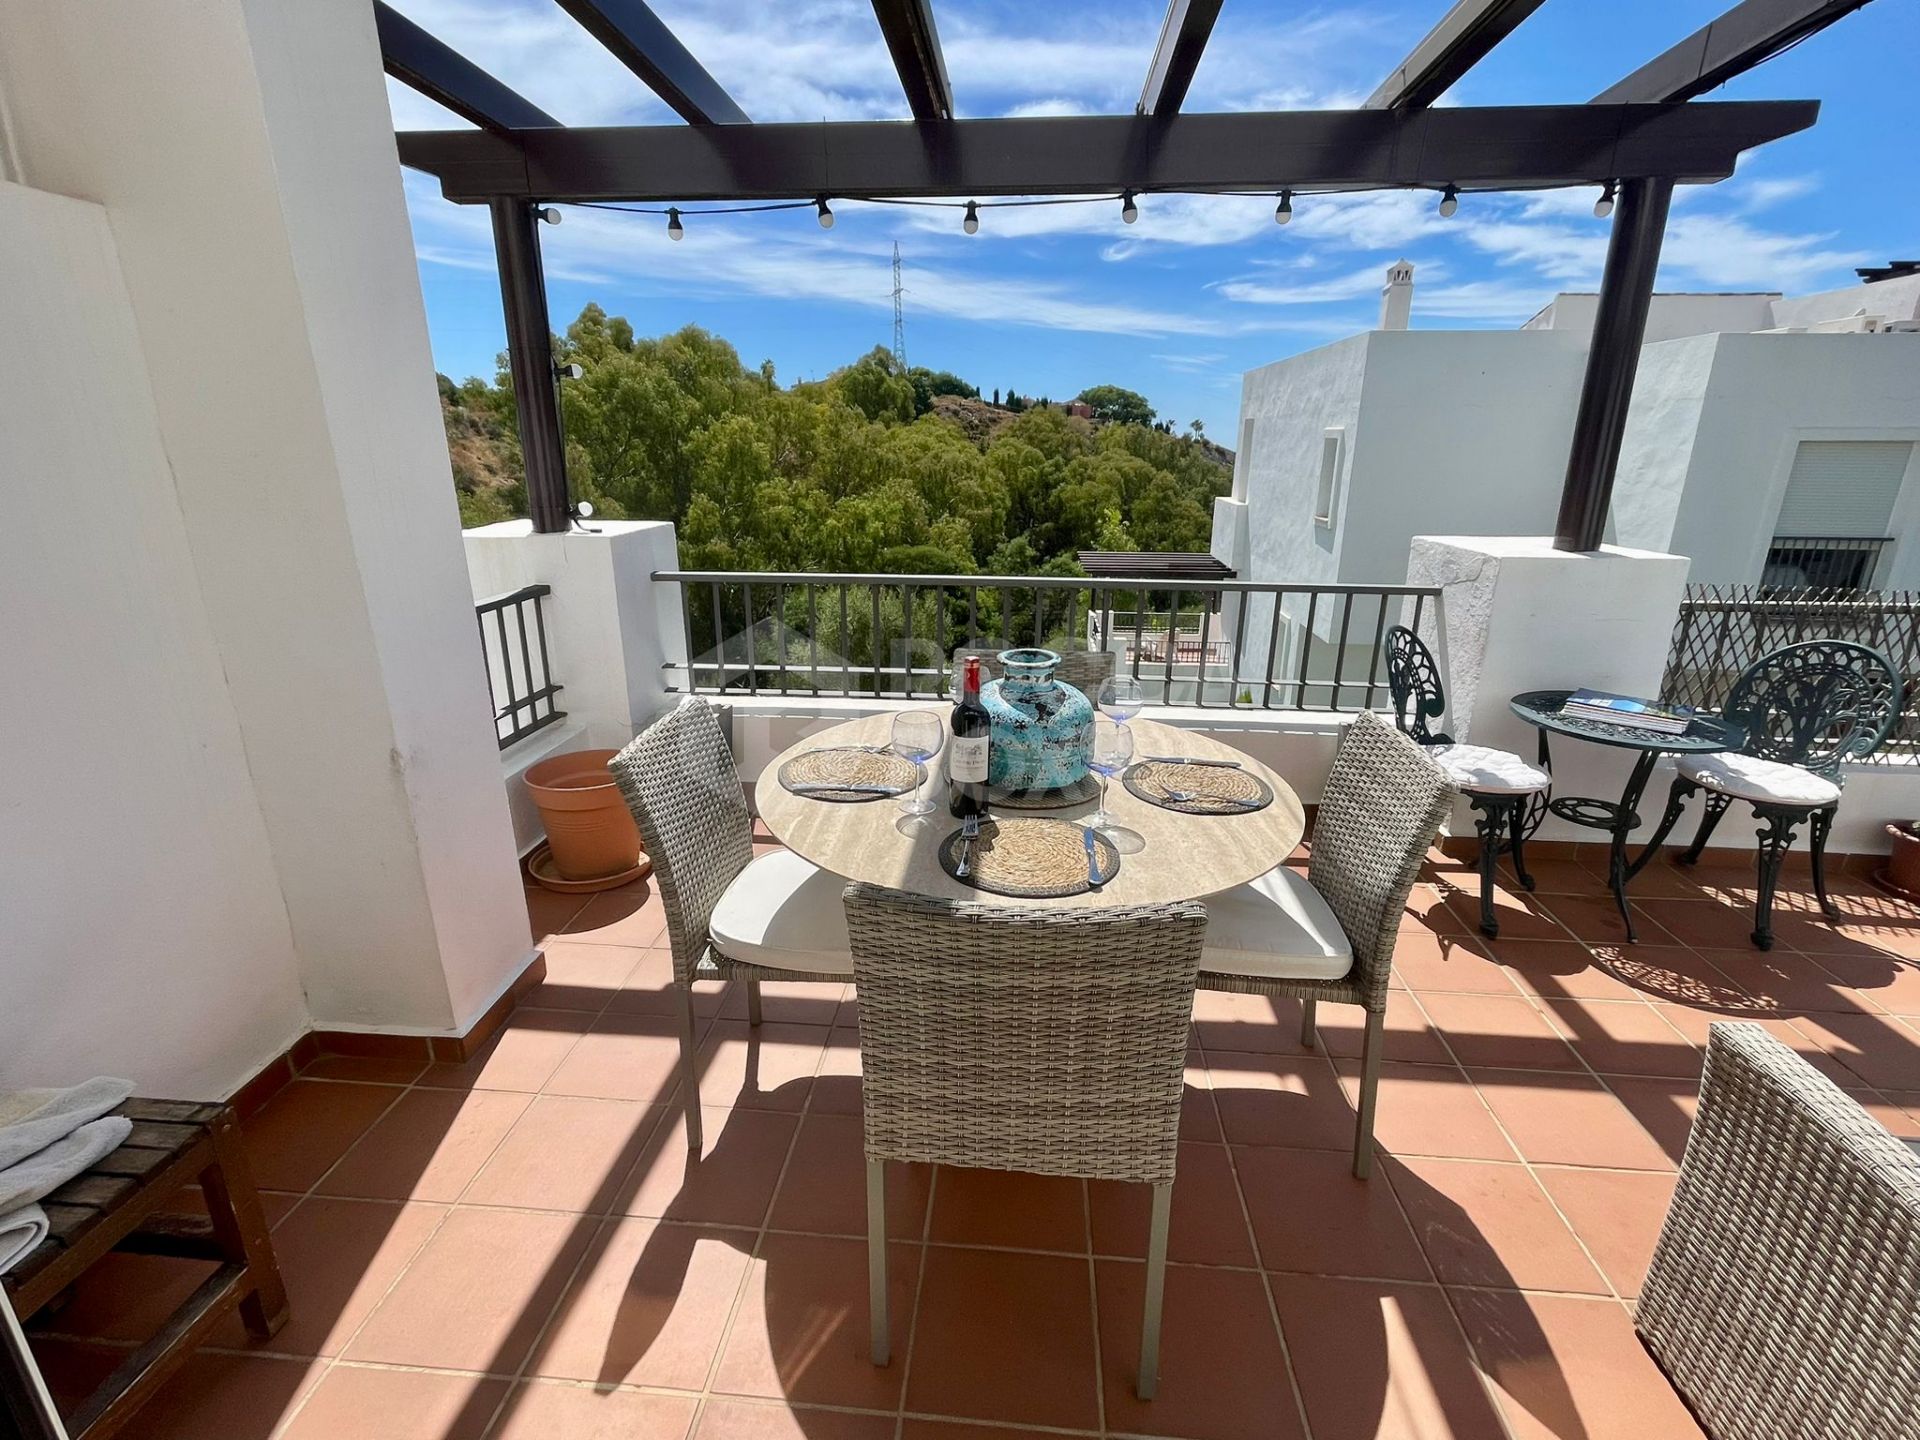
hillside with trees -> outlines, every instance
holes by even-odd
[[[1077,549],[1204,551],[1210,539],[1212,499],[1229,490],[1231,455],[1197,436],[1174,435],[1135,392],[1097,384],[1078,397],[1091,416],[1069,415],[1063,405],[995,389],[988,400],[975,385],[943,370],[903,369],[880,347],[822,381],[780,386],[769,362],[748,370],[730,344],[693,326],[656,339],[636,337],[630,324],[590,303],[556,343],[556,363],[580,365],[583,377],[562,383],[563,417],[572,490],[602,517],[672,519],[678,527],[683,566],[703,569],[1072,575]],[[463,524],[474,525],[526,513],[513,400],[504,366],[495,381],[440,382]]]

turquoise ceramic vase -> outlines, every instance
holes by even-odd
[[[1086,776],[1093,731],[1094,706],[1081,691],[1054,678],[1061,656],[1045,649],[1025,648],[1000,652],[998,659],[1004,674],[983,687],[981,698],[991,717],[989,783],[996,788],[1041,791],[1070,785]]]

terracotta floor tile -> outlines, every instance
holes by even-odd
[[[862,1112],[860,1056],[857,1030],[843,1025],[829,1032],[818,1072],[810,1093],[809,1108],[813,1113],[830,1113],[860,1116]]]
[[[547,969],[545,978],[522,1003],[540,1009],[598,1012],[604,1009],[641,962],[646,950],[628,946],[588,943],[558,938],[548,941],[543,948]]]
[[[684,1440],[695,1415],[694,1398],[629,1391],[609,1391],[552,1382],[535,1382],[516,1386],[509,1395],[499,1421],[488,1440],[635,1440]]]
[[[1110,1431],[1203,1440],[1274,1440],[1305,1435],[1264,1285],[1258,1273],[1172,1265],[1166,1271],[1157,1396],[1147,1402],[1136,1395],[1145,1266],[1141,1263],[1108,1260],[1097,1263],[1095,1276],[1106,1424]]]
[[[1465,1073],[1457,1066],[1408,1065],[1388,1061],[1382,1065],[1374,1128],[1376,1146],[1389,1153],[1513,1161],[1517,1157]],[[1358,1106],[1360,1066],[1356,1061],[1341,1061],[1338,1067],[1343,1088],[1351,1104]]]
[[[1301,1012],[1298,1001],[1255,995],[1202,991],[1195,993],[1194,1030],[1205,1051],[1254,1052],[1291,1055],[1309,1053],[1300,1040]],[[1330,1012],[1324,1008],[1319,1014],[1323,1024]]]
[[[1099,1424],[1090,1268],[1082,1258],[934,1247],[928,1248],[906,1404],[914,1412],[964,1418],[1087,1429]],[[854,1310],[864,1321],[864,1305]]]
[[[1642,898],[1637,894],[1632,897],[1638,915],[1643,915],[1680,943],[1700,948],[1727,948],[1748,944],[1753,925],[1750,913],[1745,910],[1703,897],[1699,899]]]
[[[429,1063],[424,1048],[418,1057],[410,1058],[324,1054],[317,1057],[300,1071],[300,1079],[329,1080],[391,1085],[407,1085],[416,1081]]]
[[[1454,892],[1450,883],[1445,889],[1430,880],[1423,880],[1412,888],[1399,928],[1402,933],[1418,933],[1459,936],[1477,935],[1477,907],[1470,922],[1463,923],[1447,905],[1447,896]]]
[[[1177,1262],[1249,1266],[1257,1263],[1232,1166],[1225,1146],[1184,1142],[1179,1149],[1169,1225],[1169,1257]],[[1088,1182],[1093,1251],[1096,1255],[1144,1258],[1150,1225],[1152,1189],[1149,1185],[1106,1181]]]
[[[530,1362],[527,1373],[540,1377],[699,1390],[703,1387],[722,1340],[756,1237],[753,1231],[708,1229],[640,1219],[612,1220],[596,1238]]]
[[[30,1348],[36,1365],[59,1411],[66,1417],[100,1386],[127,1357],[129,1347],[52,1338],[29,1329]]]
[[[1612,999],[1636,998],[1636,992],[1581,943],[1570,939],[1561,941],[1537,941],[1517,940],[1500,945],[1499,963],[1521,992],[1543,998],[1566,997]]]
[[[1203,1059],[1196,1052],[1190,1055],[1185,1074],[1179,1135],[1181,1140],[1211,1143],[1221,1143],[1223,1135],[1211,1089],[1211,1078]]]
[[[709,1030],[701,1050],[701,1098],[704,1105],[794,1111],[803,1107],[821,1062],[829,1032],[825,1027],[779,1023],[770,1019],[756,1029],[742,1020],[717,1020]]]
[[[1492,1066],[1546,1070],[1579,1070],[1580,1062],[1532,1001],[1521,997],[1469,996],[1437,994],[1422,997],[1421,1003],[1432,1023],[1440,1030],[1458,1063],[1469,1067]]]
[[[703,1152],[698,1164],[689,1168],[684,1114],[676,1105],[662,1118],[628,1177],[622,1210],[627,1214],[717,1225],[758,1227],[764,1222],[795,1135],[798,1117],[770,1112],[710,1109],[703,1112]]]
[[[715,1391],[780,1398],[800,1403],[892,1410],[898,1404],[922,1251],[917,1244],[889,1246],[889,1288],[893,1343],[892,1363],[885,1368],[873,1366],[869,1351],[868,1273],[865,1243],[850,1239],[769,1234],[760,1256],[752,1261],[732,1328],[713,1380]],[[1087,1307],[1083,1284],[1078,1292],[1083,1310]]]
[[[1700,1430],[1634,1334],[1626,1311],[1618,1302],[1482,1291],[1454,1291],[1450,1294],[1482,1367],[1497,1388],[1515,1440],[1701,1440]]]
[[[528,886],[525,891],[530,923],[530,932],[533,942],[539,943],[561,930],[586,905],[590,895],[552,892],[538,886]]]
[[[1556,919],[1535,899],[1522,893],[1517,895],[1505,886],[1498,887],[1494,907],[1499,937],[1489,939],[1479,928],[1481,911],[1477,875],[1461,875],[1445,902],[1460,933],[1472,935],[1476,940],[1496,947],[1503,939],[1565,939],[1566,932]]]
[[[761,1403],[715,1397],[707,1401],[695,1432],[696,1440],[894,1440],[895,1422],[894,1416],[794,1407],[781,1403]]]
[[[841,1018],[841,1000],[852,988],[844,983],[766,981],[761,983],[763,1020],[767,1023],[781,1023],[823,1027],[850,1023]],[[733,982],[720,997],[716,1012],[721,1018],[743,1021],[747,1018],[747,990],[744,982]]]
[[[1704,1054],[1713,1024],[1735,1019],[1758,1024],[1843,1088],[1863,1085],[1863,1081],[1857,1073],[1800,1028],[1810,1017],[1802,1016],[1792,1020],[1779,1018],[1737,1017],[1682,1007],[1660,1005],[1655,1007],[1662,1018]]]
[[[1628,939],[1626,926],[1620,916],[1617,905],[1602,879],[1591,890],[1583,895],[1557,895],[1540,897],[1539,905],[1580,939],[1592,943],[1624,943]],[[1670,945],[1677,942],[1653,916],[1643,909],[1635,908],[1635,938],[1639,944]],[[1639,899],[1629,884],[1629,902],[1637,907]]]
[[[1260,1148],[1235,1148],[1233,1156],[1263,1265],[1268,1270],[1415,1280],[1432,1279],[1432,1272],[1377,1161],[1373,1178],[1363,1181],[1352,1176],[1350,1156],[1331,1152]]]
[[[1417,1158],[1388,1161],[1387,1173],[1439,1278],[1445,1283],[1605,1294],[1605,1284],[1532,1176],[1522,1166]]]
[[[1668,1025],[1654,1006],[1645,1002],[1543,1001],[1547,1013],[1583,1061],[1600,1074],[1698,1076],[1702,1061],[1701,1055],[1674,1026]]]
[[[1524,1158],[1533,1163],[1664,1171],[1673,1168],[1659,1144],[1611,1091],[1587,1075],[1482,1069],[1469,1072],[1486,1102]]]
[[[1402,986],[1418,991],[1468,992],[1512,995],[1516,988],[1503,969],[1472,940],[1437,935],[1405,935],[1398,939],[1393,956],[1393,973]]]
[[[1867,1003],[1861,1008],[1871,1008],[1906,1017],[1920,1016],[1920,963],[1892,956],[1820,955],[1813,957],[1814,963]]]
[[[583,1017],[576,1013],[520,1009],[511,1014],[497,1035],[468,1061],[430,1064],[417,1084],[439,1088],[535,1092],[541,1089],[583,1034]]]
[[[323,1361],[202,1352],[189,1357],[178,1372],[140,1409],[136,1423],[124,1433],[147,1440],[265,1440],[319,1378]]]
[[[1766,953],[1750,946],[1734,949],[1705,950],[1700,953],[1735,987],[1753,997],[1754,1012],[1789,1016],[1810,1012],[1865,1013],[1872,1009],[1834,978],[1828,964],[1858,964],[1858,960],[1839,957],[1814,957],[1778,949]],[[1898,963],[1875,957],[1884,974]]]
[[[1772,922],[1776,947],[1812,954],[1834,954],[1867,959],[1878,953],[1912,958],[1920,957],[1920,932],[1916,932],[1909,917],[1896,925],[1876,922],[1862,924],[1846,923],[1829,923],[1811,902],[1803,908],[1781,905],[1777,898]]]
[[[1879,1089],[1906,1090],[1920,1089],[1920,1027],[1890,1016],[1855,1014],[1810,1014],[1793,1021],[1794,1028],[1803,1033],[1869,1085]]]
[[[413,1089],[402,1096],[319,1183],[320,1194],[373,1199],[451,1202],[458,1198],[530,1104],[530,1096],[508,1092]]]
[[[448,1214],[444,1206],[313,1197],[303,1202],[274,1235],[275,1252],[292,1301],[287,1325],[272,1340],[256,1341],[246,1333],[237,1316],[228,1317],[217,1333],[216,1344],[294,1355],[338,1355]]]
[[[1614,1170],[1540,1168],[1535,1174],[1566,1217],[1574,1231],[1617,1292],[1629,1301],[1639,1294],[1663,1222],[1669,1207],[1677,1177],[1670,1173],[1631,1173]]]
[[[1089,1250],[1084,1181],[1076,1179],[984,1169],[965,1169],[941,1166],[935,1179],[929,1237],[934,1243],[1003,1246],[1084,1254]]]
[[[1587,999],[1632,999],[1689,1006],[1729,1016],[1773,1013],[1773,1005],[1742,985],[1737,977],[1714,964],[1707,953],[1683,946],[1633,945],[1593,946],[1598,964],[1621,982],[1622,990],[1614,994],[1580,996]]]
[[[596,1018],[542,1088],[550,1095],[573,1095],[596,1100],[637,1100],[654,1105],[676,1105],[680,1086],[680,1028],[678,1022],[664,1015],[632,1015],[609,1012]]]
[[[1670,1161],[1677,1165],[1682,1157],[1698,1102],[1698,1080],[1673,1077],[1608,1077],[1606,1083],[1660,1146]]]
[[[570,1215],[461,1208],[451,1213],[347,1348],[348,1358],[378,1363],[467,1370],[510,1375],[519,1369],[597,1227],[596,1222]]]
[[[1338,1083],[1338,1077],[1328,1058],[1318,1054],[1295,1056],[1266,1053],[1235,1053],[1208,1049],[1206,1053],[1215,1106],[1226,1139],[1231,1143],[1285,1145],[1303,1148],[1347,1149],[1352,1146],[1354,1115]]]
[[[861,1120],[853,1116],[809,1113],[802,1120],[769,1222],[773,1228],[818,1234],[866,1236],[866,1164]],[[887,1170],[887,1233],[893,1238],[916,1241],[922,1237],[932,1179],[932,1166],[889,1163]]]
[[[679,1118],[677,1107],[553,1095],[537,1096],[479,1173],[463,1197],[467,1203],[596,1214],[618,1211],[627,1196],[626,1179],[657,1126]]]
[[[299,1191],[309,1190],[403,1093],[395,1087],[300,1079],[289,1084],[243,1125],[249,1161],[257,1185],[269,1189]]]
[[[413,1371],[379,1370],[346,1366],[333,1368],[321,1381],[282,1440],[479,1440],[509,1388],[504,1380]]]
[[[1053,1429],[1040,1430],[1015,1426],[976,1424],[909,1417],[902,1420],[901,1440],[1042,1440],[1063,1434],[1091,1434],[1096,1432]]]
[[[1274,1296],[1315,1440],[1504,1440],[1505,1433],[1444,1293],[1439,1288],[1278,1274],[1272,1278]]]
[[[1606,885],[1604,871],[1593,870],[1575,859],[1537,858],[1527,857],[1527,868],[1535,883],[1534,895],[1541,900],[1559,896],[1591,896]],[[1503,856],[1500,862],[1502,887],[1520,888],[1514,873],[1510,856]]]
[[[1385,1059],[1416,1063],[1441,1064],[1453,1063],[1444,1044],[1411,994],[1393,992],[1388,998],[1382,1054]],[[1319,1034],[1326,1053],[1339,1058],[1358,1058],[1363,1048],[1365,1012],[1358,1007],[1341,1004],[1325,1004],[1318,1009]]]
[[[1890,1095],[1870,1090],[1848,1090],[1849,1094],[1884,1128],[1897,1138],[1920,1141],[1920,1097],[1908,1092],[1896,1092]]]
[[[137,1342],[151,1337],[214,1271],[212,1263],[112,1251],[89,1268],[72,1287],[62,1305],[42,1311],[32,1322],[33,1330],[72,1339]]]
[[[663,903],[650,880],[642,881],[595,895],[562,927],[561,938],[574,942],[610,944],[644,948],[665,944],[666,915]]]

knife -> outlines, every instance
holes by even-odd
[[[1200,766],[1204,767],[1242,769],[1240,762],[1229,760],[1209,759],[1181,756],[1156,756],[1143,757],[1150,762]]]
[[[854,793],[893,796],[904,794],[905,790],[879,784],[863,783],[799,782],[791,787],[793,793],[806,794],[820,792]]]
[[[1094,833],[1091,828],[1083,827],[1083,841],[1088,863],[1088,883],[1090,888],[1099,889],[1103,883],[1101,876],[1098,855]]]

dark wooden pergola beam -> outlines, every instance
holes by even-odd
[[[385,72],[476,125],[498,132],[560,126],[560,122],[382,1],[374,0],[375,19]]]
[[[1170,116],[1180,111],[1224,0],[1169,0],[1168,8],[1136,112],[1141,115]]]
[[[1757,66],[1787,47],[1863,7],[1869,0],[1745,0],[1594,98],[1596,104],[1678,102],[1696,97]]]
[[[953,95],[932,11],[930,0],[873,0],[873,8],[915,120],[951,120],[954,115]]]
[[[503,195],[552,201],[757,201],[835,196],[948,197],[1116,193],[1125,189],[1197,192],[1438,187],[1525,189],[1654,177],[1706,184],[1730,177],[1740,152],[1810,127],[1819,115],[1816,101],[1770,101],[1656,106],[1556,106],[959,120],[943,122],[846,122],[718,127],[665,126],[521,131],[507,136],[468,131],[404,132],[397,137],[402,164],[437,175],[448,200],[477,204]]]
[[[1432,104],[1542,4],[1544,0],[1459,0],[1423,39],[1365,102],[1368,109],[1422,108]]]
[[[746,125],[750,119],[643,0],[557,0],[561,7],[675,111],[691,124]]]

